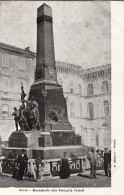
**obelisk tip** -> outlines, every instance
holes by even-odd
[[[38,17],[41,16],[45,15],[48,16],[52,17],[52,11],[51,7],[44,3],[45,4],[43,4],[37,9],[38,15]]]

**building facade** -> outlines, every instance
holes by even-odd
[[[62,85],[65,98],[67,102],[68,118],[74,129],[77,134],[81,135],[82,139],[82,144],[90,146],[95,146],[96,148],[103,149],[105,146],[110,148],[111,142],[111,68],[110,64],[96,67],[84,70],[82,67],[75,65],[57,61],[56,64],[57,70],[57,74],[58,82]],[[14,105],[18,107],[20,104],[21,84],[22,82],[26,93],[28,95],[30,87],[34,80],[34,74],[36,61],[35,54],[27,48],[25,50],[1,43],[0,46],[0,84],[1,88],[0,95],[0,119],[1,137],[6,138],[10,135],[11,132],[15,129],[12,114]]]
[[[2,138],[3,139],[7,139],[11,132],[15,129],[12,115],[13,109],[16,105],[17,108],[20,104],[20,100],[21,100],[20,96],[21,90],[21,86],[22,82],[25,87],[25,91],[27,94],[29,89],[32,81],[31,77],[32,78],[34,74],[32,70],[34,66],[35,58],[35,54],[29,51],[29,48],[26,48],[25,50],[12,46],[1,43],[0,44],[0,134]]]

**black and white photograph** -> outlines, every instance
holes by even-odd
[[[112,156],[111,151],[115,152],[112,147],[111,108],[112,104],[111,97],[111,69],[112,71],[111,58],[111,1],[0,1],[0,188],[6,188],[10,187],[19,188],[33,188],[37,193],[37,189],[54,188],[71,188],[111,188],[111,168],[112,164],[111,160]],[[116,149],[116,139],[114,139],[114,146]]]

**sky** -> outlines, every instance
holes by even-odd
[[[37,8],[44,3],[52,7],[53,23],[54,40],[55,54],[55,60],[70,63],[81,66],[85,69],[85,68],[89,68],[103,65],[111,63],[111,18],[110,1],[65,1],[67,2],[61,1],[57,2],[53,1],[7,1],[5,2],[0,2],[0,42],[8,44],[22,48],[28,47],[29,45],[31,51],[36,52],[36,44],[37,36],[36,38],[37,28],[36,24],[37,12]]]

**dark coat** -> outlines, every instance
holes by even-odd
[[[109,164],[111,161],[111,154],[109,153],[104,153],[104,164]]]
[[[18,180],[23,179],[24,174],[27,170],[27,164],[28,158],[26,154],[25,153],[22,157],[22,153],[21,155],[20,153],[17,159],[17,163],[19,164],[19,173]]]
[[[70,175],[70,167],[69,162],[67,157],[63,157],[61,160],[60,171],[60,178],[65,179],[63,178],[68,178]]]
[[[28,158],[26,154],[25,153],[22,157],[22,154],[19,154],[17,161],[21,166],[26,166],[27,164]]]

